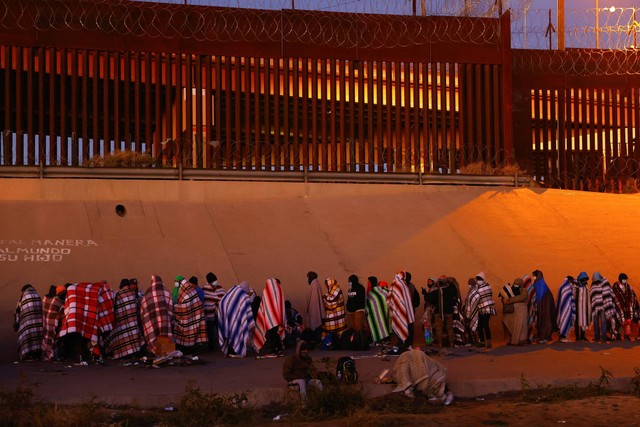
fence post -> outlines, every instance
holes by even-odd
[[[501,55],[501,77],[503,114],[502,127],[502,133],[504,144],[505,159],[509,162],[513,162],[513,92],[512,67],[511,34],[510,25],[510,13],[508,10],[500,17]]]

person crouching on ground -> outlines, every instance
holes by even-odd
[[[306,400],[307,396],[307,387],[311,386],[321,390],[323,386],[321,381],[318,379],[318,375],[312,359],[308,353],[308,347],[305,341],[301,340],[296,343],[295,353],[286,358],[283,365],[283,377],[290,385],[294,384],[298,386],[302,398]]]
[[[454,397],[451,391],[449,391],[446,382],[446,376],[447,370],[445,366],[439,362],[429,357],[418,347],[400,354],[393,368],[392,373],[393,380],[397,383],[397,387],[392,391],[397,392],[402,392],[409,397],[414,397],[414,390],[428,398],[430,402],[441,403],[446,406],[452,403]]]

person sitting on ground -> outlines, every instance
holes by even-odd
[[[392,370],[392,377],[398,386],[392,391],[397,392],[401,392],[410,397],[414,397],[414,392],[416,391],[428,398],[430,402],[437,403],[441,403],[446,406],[450,405],[454,398],[452,392],[448,390],[446,382],[446,376],[447,370],[445,366],[439,362],[427,356],[421,349],[417,347],[401,354],[398,358]]]
[[[301,340],[296,343],[295,353],[287,357],[284,362],[282,370],[284,379],[291,385],[297,385],[300,393],[303,399],[307,399],[307,387],[312,386],[322,391],[323,384],[318,378],[318,374],[312,359],[308,353],[309,349],[305,341]]]
[[[296,343],[301,337],[304,329],[302,317],[296,309],[292,307],[291,301],[287,300],[285,302],[286,325],[285,334],[285,339],[284,341],[285,347],[290,348],[294,347]]]

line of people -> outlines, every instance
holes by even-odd
[[[17,305],[14,328],[18,333],[19,360],[38,359],[52,360],[77,358],[101,361],[105,357],[118,359],[146,354],[159,355],[172,345],[184,353],[192,353],[201,348],[220,349],[228,356],[245,357],[249,351],[264,357],[281,357],[284,346],[293,347],[300,338],[312,347],[335,348],[346,341],[356,350],[367,348],[370,342],[380,345],[396,344],[398,353],[412,347],[415,337],[416,309],[420,306],[421,298],[409,272],[398,272],[390,284],[368,276],[366,289],[355,274],[349,277],[346,299],[337,280],[329,277],[320,283],[317,273],[311,271],[306,275],[309,289],[304,319],[285,298],[280,281],[276,278],[267,279],[260,298],[245,280],[225,291],[213,273],[206,274],[207,283],[200,287],[196,276],[189,279],[177,276],[172,290],[167,289],[159,276],[152,276],[150,286],[144,293],[139,290],[137,279],[123,279],[117,292],[112,291],[107,282],[69,284],[52,287],[42,299],[32,285],[25,285]],[[557,331],[560,341],[567,341],[572,330],[576,340],[582,340],[593,323],[595,341],[638,338],[640,314],[637,299],[624,273],[613,286],[598,272],[594,273],[589,288],[587,275],[584,271],[575,278],[566,276],[556,298],[552,294],[541,271],[537,270],[504,286],[499,293],[503,306],[503,323],[509,344],[518,345],[534,342],[548,342]],[[426,289],[422,287],[424,343],[445,347],[474,345],[492,348],[491,317],[497,314],[492,288],[482,272],[469,279],[467,297],[462,300],[459,282],[451,275],[428,279]]]

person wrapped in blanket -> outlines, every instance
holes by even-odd
[[[470,279],[469,282],[470,289],[466,299],[465,308],[465,317],[470,324],[470,331],[474,332],[477,330],[479,338],[477,346],[481,347],[492,348],[492,336],[489,322],[492,315],[496,315],[495,304],[492,290],[485,277],[485,273],[481,272],[476,275],[475,279]]]
[[[417,347],[401,354],[398,358],[392,370],[392,378],[398,386],[392,392],[403,393],[409,397],[414,397],[414,393],[417,392],[428,398],[431,403],[438,403],[447,406],[453,402],[454,396],[447,386],[447,370],[444,365],[426,355],[421,349]]]
[[[333,278],[327,278],[325,281],[327,292],[321,296],[324,304],[325,314],[322,324],[322,337],[323,339],[328,335],[336,334],[338,339],[340,335],[347,328],[346,321],[346,308],[343,293],[337,281]]]
[[[204,292],[204,306],[207,329],[209,351],[218,349],[218,314],[220,301],[225,296],[225,290],[218,282],[218,278],[213,272],[209,272],[206,276],[207,283],[202,288]]]
[[[266,281],[263,291],[260,305],[255,320],[255,327],[253,337],[253,343],[254,347],[260,356],[270,356],[268,357],[281,356],[283,353],[283,341],[285,337],[286,316],[285,311],[285,302],[280,280],[276,278],[271,278]]]
[[[140,299],[138,291],[137,282],[133,282],[125,278],[121,280],[119,289],[114,298],[114,326],[107,343],[107,352],[114,359],[130,358],[135,356],[140,353],[145,343],[142,332],[142,328],[140,320]]]
[[[198,293],[197,288],[198,281],[197,277],[193,276],[188,280],[183,280],[179,288],[177,301],[173,306],[173,336],[176,348],[185,354],[194,354],[198,345],[207,343],[207,333],[203,302]]]
[[[586,331],[590,328],[591,320],[590,290],[588,286],[589,278],[588,274],[583,271],[578,274],[573,290],[576,310],[576,318],[574,331],[576,341],[589,341],[586,337]]]
[[[402,352],[412,347],[414,338],[414,327],[415,317],[409,288],[405,282],[405,275],[402,270],[394,276],[396,277],[389,287],[389,295],[387,299],[391,320],[392,330],[398,338],[398,351]]]
[[[18,353],[20,361],[39,360],[42,355],[42,347],[44,331],[43,324],[43,305],[40,297],[32,285],[28,284],[21,288],[21,295],[17,303],[15,311],[14,329],[18,334]]]
[[[637,329],[638,320],[640,316],[638,301],[635,293],[628,282],[628,276],[624,273],[620,273],[617,282],[615,282],[612,289],[616,312],[616,324],[618,327],[618,336],[622,339],[630,341],[632,337],[637,337],[638,333]]]
[[[566,276],[558,291],[557,304],[557,317],[556,321],[558,326],[559,342],[569,342],[568,336],[576,321],[576,307],[574,289],[576,282],[572,276]]]
[[[224,354],[229,357],[246,357],[247,351],[247,342],[255,325],[254,317],[252,312],[250,299],[251,289],[248,282],[244,281],[238,285],[231,287],[220,302],[218,317],[218,341],[221,349]]]
[[[389,309],[387,305],[387,300],[389,292],[387,288],[379,286],[377,277],[371,275],[368,279],[368,285],[370,289],[365,302],[365,307],[369,328],[373,342],[377,345],[382,345],[389,342],[390,332],[390,318]]]
[[[539,270],[532,271],[533,285],[535,291],[537,312],[536,321],[537,339],[539,343],[548,343],[552,338],[552,334],[557,330],[556,307],[555,300],[544,278],[543,272]]]
[[[597,342],[603,342],[608,341],[612,338],[615,339],[616,330],[615,326],[616,318],[616,313],[613,292],[608,280],[602,276],[600,272],[594,272],[592,276],[592,282],[590,292],[591,308],[591,312],[594,325],[594,340]],[[607,334],[611,332],[611,337]]]
[[[86,364],[91,361],[102,364],[105,345],[114,323],[113,298],[114,294],[106,281],[92,283],[86,282],[69,285],[66,291],[65,314],[59,336],[64,339],[65,355],[67,359],[80,359],[80,364]]]
[[[523,345],[528,343],[528,295],[523,279],[518,277],[510,284],[505,285],[499,295],[504,304],[514,304],[514,311],[510,313],[503,312],[502,319],[506,334],[508,338],[507,345]]]
[[[173,342],[172,326],[173,306],[171,292],[165,287],[161,277],[157,275],[152,275],[150,287],[146,290],[140,306],[140,313],[144,336],[147,346],[147,350],[158,357],[162,351],[158,344],[158,339],[160,338],[169,342]]]
[[[62,359],[62,346],[59,337],[59,333],[61,328],[64,315],[64,299],[66,295],[66,288],[63,286],[51,286],[49,292],[42,298],[43,306],[43,320],[44,332],[42,344],[43,360],[55,360],[57,361]]]

